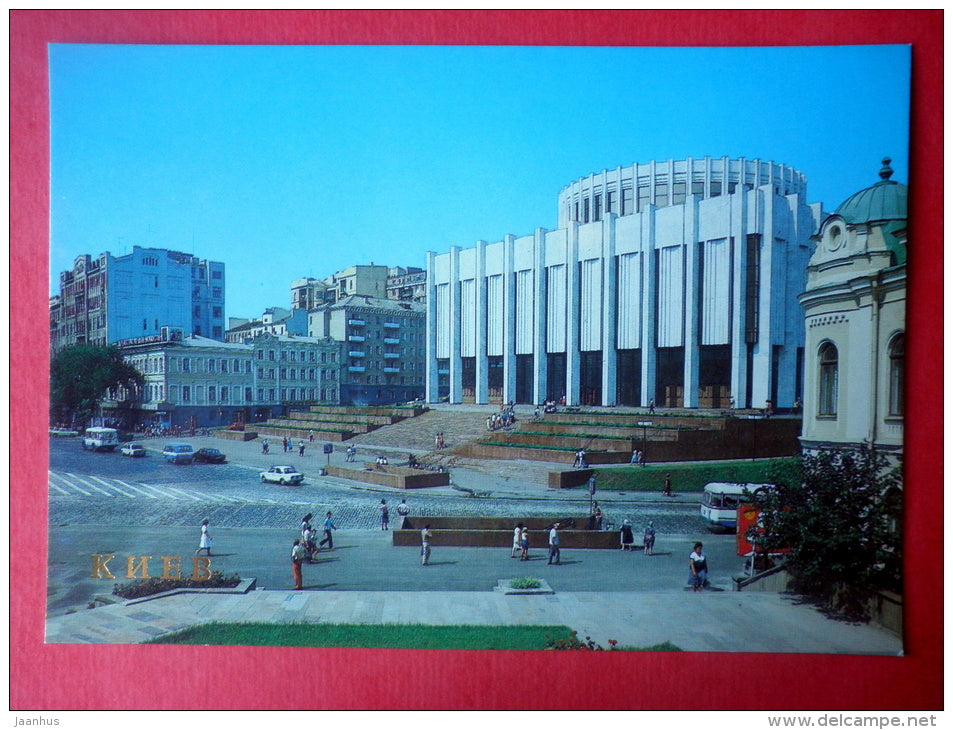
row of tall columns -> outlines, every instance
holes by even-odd
[[[731,241],[731,394],[737,405],[758,407],[771,397],[773,327],[782,325],[771,317],[781,298],[771,290],[785,286],[785,261],[775,261],[774,256],[784,256],[774,244],[773,204],[764,205],[759,201],[772,199],[772,191],[766,185],[762,195],[753,195],[754,209],[749,211],[748,194],[731,196],[728,233]],[[699,285],[699,228],[697,198],[691,198],[694,204],[687,205],[683,238],[685,269],[683,343],[695,343],[683,347],[683,402],[686,407],[697,407],[700,381],[700,297],[706,294]],[[656,398],[657,372],[657,327],[658,265],[655,248],[656,208],[652,205],[640,216],[641,264],[641,406]],[[609,406],[617,401],[617,306],[627,306],[618,300],[616,215],[608,214],[602,222],[602,309],[601,313],[602,405]],[[564,390],[567,404],[579,404],[581,390],[579,224],[571,221],[566,230],[565,256],[566,282],[566,380]],[[532,399],[540,404],[548,393],[546,340],[547,306],[546,231],[538,228],[534,235]],[[506,236],[503,242],[502,291],[503,370],[502,401],[516,401],[517,377],[516,331],[515,236]],[[477,241],[475,253],[475,403],[488,403],[486,241]],[[449,368],[450,402],[462,402],[462,392],[460,247],[452,247],[449,253]],[[760,243],[758,334],[749,363],[745,321],[747,286],[747,228],[766,231]],[[439,379],[436,361],[436,326],[428,328],[427,399],[437,401]],[[438,322],[433,254],[428,256],[428,323]],[[780,372],[793,372],[796,353],[792,346],[782,349]],[[794,385],[786,380],[777,393],[780,402],[793,401]],[[751,403],[745,403],[750,380]]]

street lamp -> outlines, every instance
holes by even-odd
[[[647,427],[653,426],[653,421],[639,421],[637,425],[643,427],[643,448],[642,452],[641,463],[644,468],[645,465],[645,456],[647,440],[646,431]]]

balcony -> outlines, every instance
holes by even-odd
[[[395,329],[399,329],[401,326],[401,324],[396,322],[385,322],[383,325],[384,328]]]
[[[361,373],[365,372],[366,368],[363,366],[349,366],[348,368],[348,372],[357,373]]]
[[[349,351],[348,353],[348,357],[361,358],[365,357],[365,352],[361,351]]]
[[[386,338],[386,336],[383,340],[384,344],[393,345],[401,344],[400,343],[400,339],[396,338]]]
[[[383,370],[384,373],[398,373],[402,370],[398,367],[384,367]]]
[[[364,342],[366,338],[364,336],[356,335],[349,335],[347,339],[348,339],[349,342]]]
[[[387,352],[382,355],[386,359],[397,359],[401,357],[401,354],[396,352]]]
[[[366,323],[364,320],[358,319],[348,319],[347,324],[351,326],[364,327]]]

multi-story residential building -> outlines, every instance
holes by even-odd
[[[259,320],[244,320],[230,327],[225,336],[226,342],[247,343],[251,342],[260,335],[266,333],[277,335],[300,336],[307,335],[308,320],[307,311],[303,309],[295,308],[288,310],[275,307],[266,309]],[[230,318],[230,325],[235,322],[234,318]]]
[[[426,300],[427,289],[426,285],[427,275],[425,270],[415,267],[395,267],[390,269],[387,281],[387,298],[402,301],[413,301],[422,302]]]
[[[423,395],[426,342],[426,317],[424,305],[414,302],[403,302],[367,296],[351,296],[309,312],[309,334],[313,337],[328,337],[343,343],[340,388],[341,404],[382,404],[413,400]]]
[[[503,401],[530,403],[564,399],[569,404],[705,407],[791,407],[800,397],[804,334],[797,297],[804,288],[812,235],[821,221],[821,205],[806,203],[806,176],[784,165],[757,160],[706,157],[637,164],[582,177],[559,192],[557,230],[536,229],[535,234],[428,255],[428,314],[427,399],[483,403]]]
[[[54,353],[67,346],[75,344],[114,344],[120,340],[159,335],[162,327],[175,327],[195,335],[220,340],[225,337],[224,314],[225,279],[224,264],[200,259],[192,255],[164,249],[135,247],[130,254],[116,257],[106,251],[95,258],[85,254],[76,258],[73,268],[60,274],[60,292],[50,301],[50,330],[51,348]]]
[[[184,428],[217,426],[253,422],[284,414],[290,409],[316,403],[338,403],[339,396],[340,343],[323,338],[292,337],[263,333],[250,343],[226,343],[192,335],[184,336],[177,330],[167,328],[159,335],[118,342],[126,360],[144,374],[145,384],[130,425],[172,424]],[[104,413],[109,414],[111,402],[104,404]]]
[[[292,308],[307,311],[328,303],[333,303],[337,298],[337,288],[329,281],[307,277],[293,281],[291,285],[292,303]]]

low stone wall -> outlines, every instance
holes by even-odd
[[[213,432],[215,437],[227,440],[246,441],[254,440],[258,435],[256,431],[251,431],[217,430]]]
[[[329,465],[323,468],[328,475],[358,481],[365,483],[401,489],[411,489],[444,486],[450,484],[450,474],[446,472],[435,472],[387,466],[382,470],[374,468],[348,468]]]
[[[472,530],[438,529],[431,524],[432,537],[430,543],[434,546],[488,547],[512,548],[513,530]],[[619,531],[560,530],[560,548],[564,550],[579,549],[620,549]],[[393,546],[420,546],[421,542],[420,529],[392,530]],[[528,543],[531,550],[548,549],[548,530],[529,530],[528,535]]]
[[[285,436],[294,439],[307,439],[309,435],[308,429],[299,428],[275,427],[262,424],[256,424],[255,427],[259,435],[276,436],[280,437]],[[351,432],[342,433],[338,432],[320,431],[315,430],[314,434],[316,441],[329,442],[342,442],[350,438],[355,434]],[[310,444],[313,449],[315,444]]]
[[[499,531],[508,531],[512,543],[513,530],[519,521],[531,531],[545,531],[548,537],[548,531],[554,522],[558,521],[564,525],[573,525],[583,529],[588,521],[588,515],[570,515],[558,517],[528,517],[516,518],[459,516],[461,517],[439,516],[407,516],[399,519],[398,530],[420,530],[429,524],[432,529],[448,530]]]
[[[563,471],[552,471],[548,473],[548,487],[558,489],[579,487],[587,484],[590,477],[594,476],[594,471],[590,469],[574,469]]]
[[[429,408],[422,406],[418,407],[412,406],[401,407],[373,406],[362,407],[358,406],[311,406],[309,411],[320,414],[345,414],[363,416],[372,415],[397,417],[402,419],[416,417],[429,411]]]

